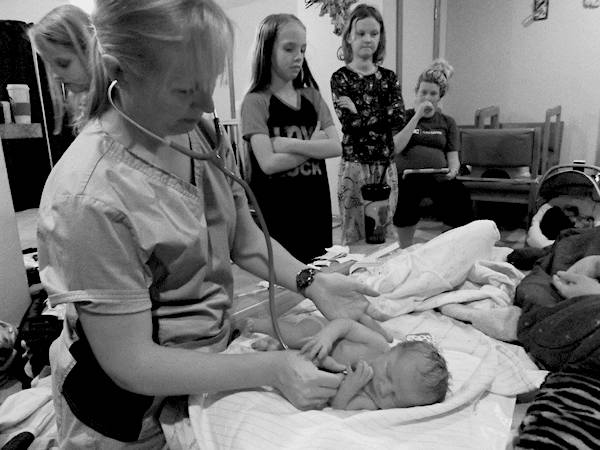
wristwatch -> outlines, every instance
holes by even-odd
[[[313,283],[315,276],[319,271],[314,268],[304,268],[297,273],[296,278],[296,286],[299,293],[305,296],[305,290]]]

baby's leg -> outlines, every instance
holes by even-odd
[[[293,349],[300,349],[306,341],[306,339],[313,336],[321,330],[328,321],[323,318],[312,316],[308,316],[296,322],[284,319],[280,319],[278,323],[283,339],[288,346]],[[253,332],[264,333],[276,337],[270,318],[249,318],[246,323],[246,332]]]

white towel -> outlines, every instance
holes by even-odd
[[[443,403],[419,407],[373,411],[341,411],[328,408],[322,411],[299,411],[277,393],[267,389],[190,397],[189,415],[196,439],[206,449],[370,449],[392,448],[397,449],[504,449],[509,434],[516,393],[528,391],[540,384],[546,372],[537,370],[522,351],[489,338],[471,327],[434,312],[427,312],[398,317],[385,323],[385,327],[398,337],[414,332],[429,332],[440,343],[442,351],[447,359],[452,378],[452,393]],[[247,351],[247,344],[240,343],[237,349],[235,345],[228,351]]]

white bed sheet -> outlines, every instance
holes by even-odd
[[[210,449],[349,449],[467,449],[488,450],[505,449],[509,439],[516,394],[532,390],[541,384],[546,372],[538,370],[520,348],[494,340],[471,327],[432,311],[395,317],[384,324],[396,337],[415,332],[429,332],[434,336],[448,361],[452,379],[452,394],[443,403],[421,407],[374,411],[341,411],[327,408],[322,411],[298,411],[277,393],[268,389],[196,396],[190,397],[188,409],[189,416],[188,443],[192,440],[195,448]],[[230,346],[229,352],[250,352],[248,339],[241,339]]]

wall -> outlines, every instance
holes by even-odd
[[[433,55],[433,42],[434,26],[433,22],[434,0],[404,0],[402,14],[403,26],[402,35],[402,74],[403,96],[406,108],[412,108],[414,105],[415,93],[414,89],[418,77],[423,70],[431,64]]]
[[[35,22],[44,16],[48,12],[55,7],[62,4],[69,3],[68,1],[60,0],[17,0],[0,0],[0,20],[18,20],[26,22]]]
[[[512,0],[462,0],[448,2],[446,56],[457,70],[444,108],[462,124],[472,123],[474,112],[477,108],[494,104],[500,106],[501,121],[543,121],[545,109],[562,104],[565,125],[561,161],[565,163],[581,157],[591,163],[599,163],[600,143],[600,84],[597,77],[600,72],[600,9],[584,9],[580,1],[559,0],[550,2],[548,19],[523,26],[521,22],[531,14],[532,1]]]

